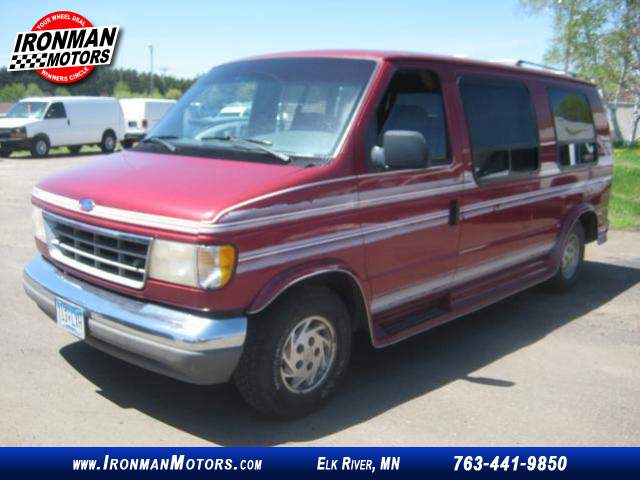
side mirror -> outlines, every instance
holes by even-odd
[[[374,146],[371,153],[371,158],[373,163],[382,168],[395,169],[410,169],[425,168],[430,165],[427,143],[424,137],[420,132],[405,130],[388,130],[383,137],[383,147]]]

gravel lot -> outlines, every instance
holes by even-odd
[[[25,158],[0,160],[0,334],[3,340],[0,349],[0,445],[120,445],[253,444],[394,445],[640,445],[640,233],[611,232],[608,244],[588,247],[583,278],[571,293],[557,297],[535,288],[405,343],[378,352],[371,349],[364,338],[357,339],[350,375],[340,393],[325,409],[305,419],[286,423],[267,421],[244,405],[232,385],[195,387],[150,373],[94,350],[57,328],[22,292],[21,268],[35,252],[31,234],[29,196],[33,184],[47,173],[89,160],[88,154],[74,157],[64,155],[44,160]]]

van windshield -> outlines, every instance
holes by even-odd
[[[338,146],[375,67],[375,62],[363,60],[319,58],[277,58],[231,63],[214,68],[194,85],[147,136],[162,139],[176,148],[168,152],[213,155],[225,150],[235,150],[234,158],[246,159],[237,152],[251,152],[252,156],[265,154],[265,145],[273,152],[290,157],[293,162],[298,158],[325,160],[332,157]],[[139,149],[157,149],[158,143],[139,143]]]
[[[17,102],[6,112],[5,118],[41,118],[48,104],[47,102]]]

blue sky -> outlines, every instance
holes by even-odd
[[[185,0],[164,1],[132,0],[73,1],[59,0],[2,0],[4,14],[0,16],[0,65],[6,65],[16,32],[30,29],[37,19],[55,10],[71,10],[82,14],[96,25],[120,25],[122,29],[115,65],[121,67],[149,70],[148,44],[153,43],[155,52],[155,71],[187,78],[206,71],[214,65],[237,58],[262,53],[292,50],[331,48],[356,48],[415,51],[444,54],[463,54],[473,58],[520,58],[540,62],[546,45],[552,34],[550,17],[524,15],[516,0],[385,0],[305,0],[211,0],[207,1]]]

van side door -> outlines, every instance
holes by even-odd
[[[44,116],[44,126],[45,132],[49,138],[51,146],[59,146],[74,145],[73,128],[67,114],[64,104],[61,102],[52,102],[49,106]]]
[[[465,153],[466,174],[476,187],[465,189],[462,195],[460,253],[455,282],[456,287],[461,287],[456,300],[463,300],[469,291],[478,296],[490,288],[500,288],[501,284],[495,275],[513,270],[517,265],[548,253],[553,245],[530,234],[532,221],[532,203],[539,194],[540,142],[532,96],[527,85],[521,78],[507,75],[471,71],[457,74],[460,106],[466,121],[467,136],[462,133],[468,143]]]
[[[389,73],[386,88],[367,121],[363,155],[366,159],[366,172],[359,177],[359,200],[361,208],[367,270],[371,295],[370,308],[373,320],[373,343],[378,344],[398,339],[420,329],[431,311],[435,317],[446,307],[440,302],[454,276],[458,251],[458,198],[462,184],[462,169],[455,154],[456,150],[449,133],[453,131],[447,99],[449,90],[455,87],[444,80],[445,69],[438,66],[412,62],[399,64]],[[372,157],[372,151],[382,147],[386,131],[417,131],[425,138],[428,151],[428,164],[423,168],[383,168]]]

